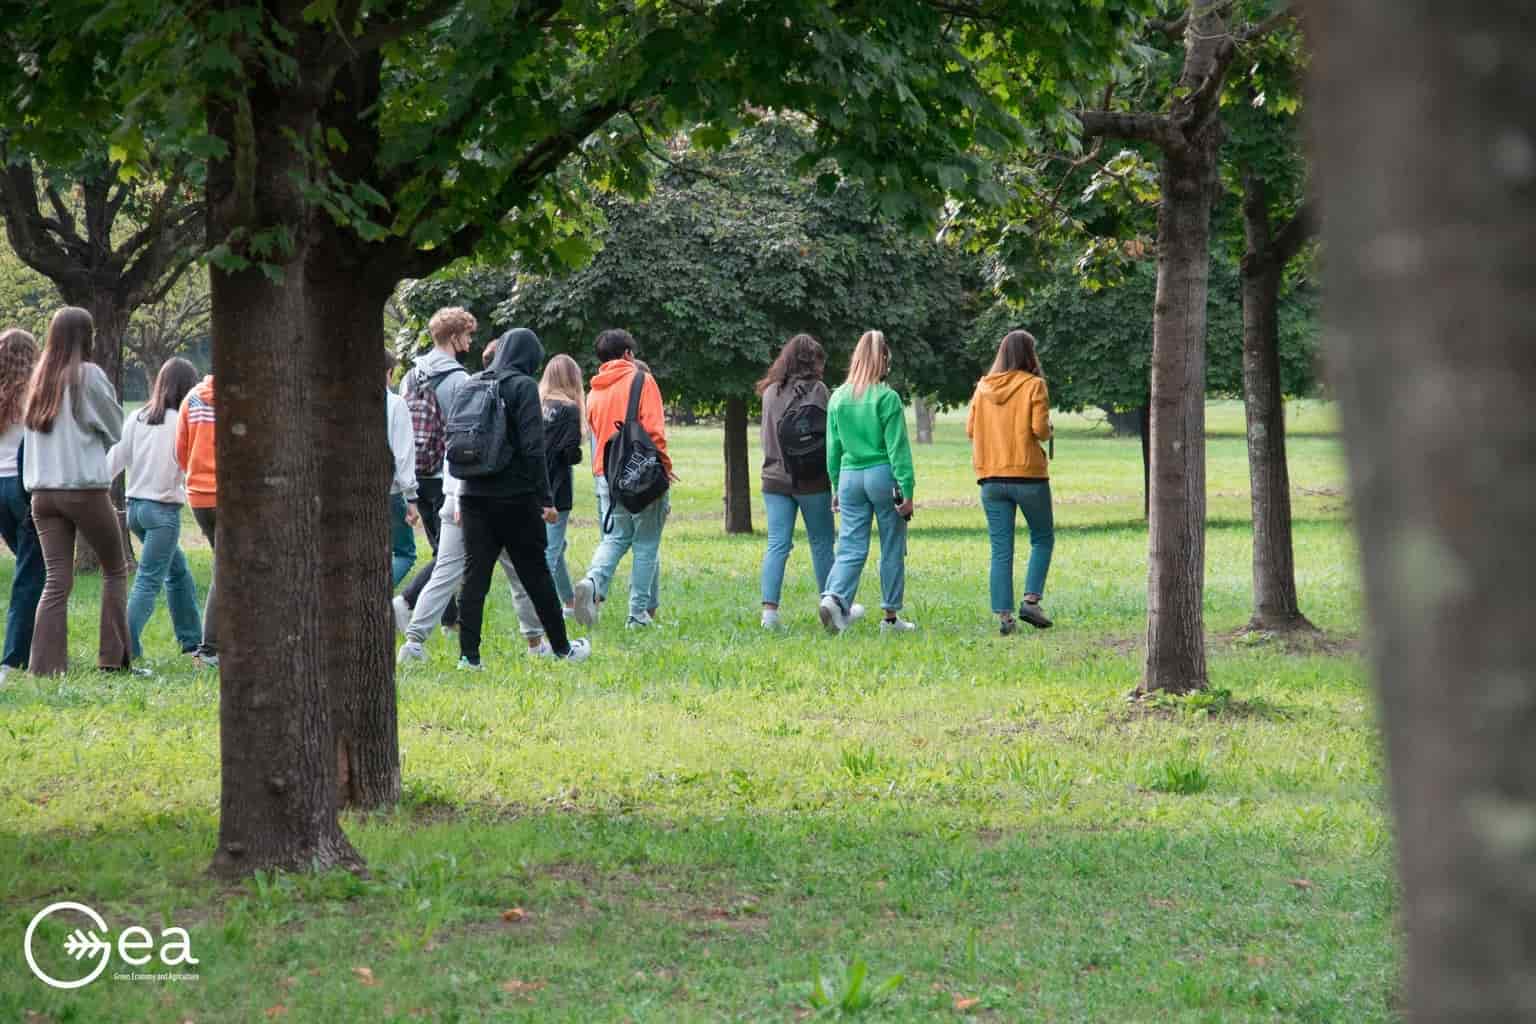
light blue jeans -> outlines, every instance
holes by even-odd
[[[1016,509],[1022,513],[1028,526],[1031,551],[1026,571],[1025,594],[1043,595],[1054,546],[1053,516],[1049,481],[1038,481],[1009,483],[989,481],[980,485],[981,500],[987,521],[991,547],[990,592],[993,612],[1012,612],[1014,608],[1013,571],[1015,537]]]
[[[638,514],[630,513],[620,503],[614,506],[612,530],[604,534],[595,552],[586,575],[595,582],[597,595],[605,600],[614,573],[621,558],[633,548],[630,584],[629,617],[639,618],[655,606],[659,585],[659,552],[662,533],[669,510],[670,494],[665,494]],[[606,510],[610,500],[607,481],[596,477],[595,487],[598,498],[600,521],[606,517]]]
[[[561,510],[555,523],[546,523],[546,558],[555,586],[558,597],[566,606],[572,602],[573,588],[565,557],[567,546],[567,531],[570,515],[570,510]]]
[[[793,536],[797,512],[804,518],[818,594],[824,591],[833,562],[836,531],[830,490],[814,494],[790,495],[764,492],[763,497],[766,510],[768,539],[761,570],[762,604],[779,605],[787,560],[793,548]]]
[[[145,499],[129,498],[127,516],[129,529],[142,544],[138,568],[127,603],[127,615],[133,659],[142,657],[141,635],[155,608],[160,592],[164,590],[175,636],[183,652],[197,649],[202,639],[202,623],[197,602],[196,585],[179,542],[182,506]]]
[[[903,607],[905,580],[905,559],[908,525],[896,511],[893,495],[895,480],[888,464],[859,470],[844,469],[839,476],[838,497],[841,520],[834,563],[825,585],[824,595],[835,596],[845,611],[853,604],[869,550],[872,520],[877,520],[881,547],[879,566],[883,610],[895,612]]]

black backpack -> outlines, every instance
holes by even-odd
[[[776,432],[783,463],[793,483],[799,485],[822,481],[828,479],[826,442],[827,414],[826,409],[811,402],[809,398],[812,387],[802,380],[797,386],[779,421]]]
[[[501,393],[501,383],[508,375],[487,370],[471,376],[459,392],[445,422],[445,461],[452,469],[453,475],[461,479],[492,476],[506,469],[512,462],[514,451],[507,429],[507,407]]]
[[[639,421],[638,414],[645,374],[637,368],[634,373],[625,420],[615,424],[617,430],[604,447],[604,475],[609,487],[610,503],[603,525],[604,533],[611,532],[614,503],[622,504],[630,513],[637,514],[659,499],[669,488],[668,474],[659,452],[643,425]]]

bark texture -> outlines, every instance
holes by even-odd
[[[1278,308],[1284,270],[1308,232],[1305,209],[1286,222],[1278,234],[1272,230],[1267,191],[1262,180],[1252,172],[1244,175],[1244,215],[1246,250],[1241,264],[1243,315],[1243,382],[1253,527],[1252,575],[1253,611],[1248,629],[1279,632],[1311,631],[1315,629],[1300,610],[1296,583],[1283,398],[1280,373]]]
[[[293,243],[279,256],[280,284],[253,267],[235,274],[216,269],[211,274],[219,479],[219,539],[215,565],[222,593],[220,725],[221,803],[219,840],[211,870],[232,877],[260,870],[305,870],[362,864],[338,825],[335,738],[321,652],[321,534],[319,524],[319,454],[308,413],[319,396],[315,384],[324,369],[308,358],[304,272],[306,204],[301,191],[307,163],[290,140],[309,138],[315,114],[252,58],[246,67],[250,83],[237,103],[210,103],[210,130],[229,144],[229,156],[210,165],[207,184],[210,234],[215,237],[285,227]]]
[[[1508,1021],[1536,1019],[1536,689],[1536,388],[1536,68],[1536,22],[1524,3],[1461,5],[1356,0],[1308,5],[1306,26],[1314,48],[1312,130],[1328,260],[1330,361],[1343,415],[1376,679],[1398,835],[1406,957],[1402,973],[1406,1016],[1413,1021]]]
[[[921,396],[916,396],[913,401],[913,405],[916,429],[914,438],[916,443],[929,444],[933,443],[936,413],[933,407]]]
[[[747,405],[746,398],[734,397],[726,400],[724,441],[725,481],[725,531],[734,534],[752,532],[750,470]]]

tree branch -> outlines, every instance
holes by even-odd
[[[1274,234],[1271,244],[1277,266],[1283,267],[1289,263],[1306,243],[1316,236],[1319,230],[1318,205],[1313,197],[1308,197],[1286,222]]]
[[[1147,142],[1166,148],[1177,143],[1168,115],[1157,113],[1107,111],[1078,111],[1077,115],[1083,127],[1083,134],[1087,137],[1104,137]]]
[[[368,53],[375,51],[412,33],[424,29],[450,12],[455,5],[449,0],[434,0],[424,7],[408,14],[391,15],[386,11],[377,12],[365,23],[363,31],[353,38],[341,33],[329,40],[319,59],[324,66],[335,67]]]

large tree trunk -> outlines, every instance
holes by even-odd
[[[1151,410],[1149,404],[1138,409],[1138,433],[1141,451],[1141,463],[1143,471],[1143,517],[1150,519],[1151,481]]]
[[[750,466],[748,447],[748,428],[747,403],[745,398],[734,397],[726,400],[724,442],[725,482],[725,528],[727,533],[752,533],[751,509]]]
[[[1243,381],[1253,526],[1252,571],[1254,606],[1248,629],[1286,632],[1314,630],[1299,608],[1294,565],[1291,505],[1279,356],[1278,308],[1284,265],[1274,252],[1264,184],[1252,174],[1245,176],[1244,218],[1247,250],[1242,262],[1242,291],[1244,332]]]
[[[932,444],[934,439],[935,409],[921,396],[914,396],[913,403],[916,427],[915,434],[915,442],[923,444]]]
[[[390,591],[389,490],[393,473],[386,433],[383,310],[394,284],[368,278],[367,271],[328,248],[313,251],[308,281],[309,341],[327,369],[317,380],[313,422],[320,470],[319,550],[323,616],[320,631],[324,671],[334,716],[338,796],[341,806],[380,807],[399,801],[401,789],[391,618],[387,609]]]
[[[279,263],[280,284],[255,267],[234,273],[215,269],[211,275],[220,507],[215,567],[221,592],[220,651],[221,814],[213,872],[231,877],[261,870],[306,870],[362,864],[338,823],[335,738],[321,655],[321,531],[319,525],[319,454],[309,413],[318,397],[317,381],[332,369],[312,359],[305,335],[305,204],[302,193],[307,160],[292,141],[309,139],[315,117],[284,83],[270,80],[260,61],[252,58],[247,67],[250,84],[238,103],[210,103],[209,130],[229,146],[229,155],[208,169],[209,236],[220,241],[257,229],[284,229],[292,244],[265,257]]]
[[[1220,125],[1214,124],[1187,145],[1167,154],[1162,164],[1151,390],[1148,628],[1145,674],[1139,690],[1183,693],[1207,687],[1203,627],[1205,520],[1205,344],[1209,263],[1210,214],[1215,188]]]
[[[1309,4],[1307,29],[1313,46],[1313,126],[1329,277],[1331,365],[1343,417],[1380,708],[1397,830],[1406,954],[1402,974],[1407,1018],[1418,1021],[1516,1021],[1536,1017],[1532,964],[1536,962],[1536,645],[1536,393],[1536,270],[1536,63],[1536,22],[1526,4],[1406,4],[1393,0]]]

